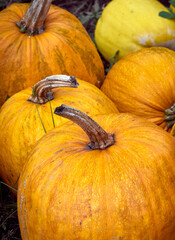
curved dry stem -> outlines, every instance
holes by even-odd
[[[60,75],[54,75],[47,77],[40,81],[33,87],[33,91],[32,94],[28,100],[34,103],[44,104],[45,103],[54,98],[53,95],[52,89],[54,88],[65,87],[77,88],[79,84],[74,76]]]
[[[91,149],[105,149],[115,143],[114,134],[108,133],[97,123],[94,120],[84,113],[72,107],[64,105],[60,105],[62,106],[56,108],[54,112],[54,113],[58,115],[69,119],[80,126],[86,133],[88,136],[90,140],[90,144],[89,142],[88,145]]]

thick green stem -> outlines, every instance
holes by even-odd
[[[175,102],[170,108],[165,110],[165,114],[164,121],[168,122],[167,123],[167,127],[170,128],[175,124]]]
[[[58,115],[69,119],[77,124],[85,131],[88,136],[90,140],[90,144],[89,142],[88,145],[91,149],[105,149],[110,146],[114,144],[115,144],[114,134],[108,133],[103,130],[94,120],[84,113],[76,109],[69,106],[64,105],[60,105],[62,106],[56,108],[54,112],[54,113]]]
[[[20,29],[20,31],[29,34],[27,35],[32,35],[41,34],[43,31],[44,33],[44,24],[48,11],[49,11],[52,0],[33,0],[33,1],[30,7],[20,22],[16,23],[16,24]]]
[[[53,75],[48,77],[38,82],[33,88],[33,90],[32,94],[28,100],[29,101],[36,103],[43,104],[54,98],[53,95],[52,89],[54,88],[65,87],[77,88],[78,84],[79,85],[74,76],[60,75]]]

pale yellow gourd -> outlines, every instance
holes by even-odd
[[[121,58],[131,52],[135,51],[144,47],[157,46],[165,46],[172,49],[175,49],[175,19],[166,19],[158,15],[162,11],[167,11],[166,7],[162,4],[156,0],[113,0],[105,7],[100,18],[97,23],[95,31],[95,40],[97,47],[106,60],[110,61],[115,60]]]

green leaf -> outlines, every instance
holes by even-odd
[[[16,192],[17,192],[17,190],[9,185],[1,181],[0,182],[0,183],[10,188]]]
[[[174,13],[172,8],[167,8],[170,13],[174,16],[175,16],[175,13]]]
[[[119,54],[119,50],[116,51],[114,56],[110,58],[110,62],[113,63],[115,63],[117,60]]]
[[[159,11],[159,16],[167,19],[173,19],[175,16],[175,14],[170,12],[162,11],[160,13]]]
[[[49,101],[51,113],[52,118],[53,126],[55,129],[55,124],[53,112],[50,99],[49,100]]]
[[[95,12],[99,12],[100,10],[100,6],[98,0],[96,0],[93,6],[93,8]]]
[[[119,50],[116,51],[114,56],[110,58],[109,67],[107,68],[106,69],[107,74],[113,66],[117,61],[118,60]]]
[[[45,127],[44,128],[44,123],[43,122],[40,114],[38,108],[36,104],[36,107],[40,120],[41,123],[43,128],[44,132],[47,133]]]
[[[7,101],[10,97],[11,96],[7,95],[5,101]]]
[[[174,8],[175,6],[175,0],[170,0],[169,2]]]

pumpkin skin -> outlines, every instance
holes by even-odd
[[[104,69],[103,64],[95,46],[81,22],[72,14],[65,10],[53,5],[51,5],[44,24],[45,30],[43,33],[37,35],[31,36],[26,33],[22,33],[16,25],[16,23],[20,21],[29,8],[30,4],[17,4],[15,3],[0,12],[0,95],[0,106],[3,104],[7,96],[11,96],[15,93],[21,90],[31,86],[46,77],[55,74],[63,74],[75,76],[79,78],[94,84],[99,87],[104,79]]]
[[[175,124],[174,124],[171,130],[170,134],[175,137]]]
[[[21,171],[28,155],[38,140],[47,132],[54,127],[53,124],[50,106],[51,103],[52,113],[56,107],[63,103],[74,106],[90,115],[115,112],[119,112],[118,111],[114,103],[99,89],[92,84],[79,79],[77,79],[79,84],[78,88],[62,87],[53,89],[53,93],[54,99],[44,104],[35,103],[27,101],[32,93],[32,89],[28,88],[15,94],[4,103],[0,111],[0,176],[5,183],[17,189],[17,182]],[[55,127],[61,125],[68,120],[55,115],[54,117]],[[41,117],[44,127],[42,125],[40,118]]]
[[[55,240],[60,239],[75,240],[73,239],[85,240],[86,239],[99,240],[119,238],[129,240],[163,240],[165,239],[174,240],[175,234],[175,212],[171,210],[175,208],[175,139],[168,133],[145,119],[127,114],[108,114],[106,115],[99,115],[93,118],[97,122],[108,132],[115,134],[115,144],[103,150],[93,150],[88,147],[89,140],[87,136],[80,127],[70,122],[55,129],[46,134],[36,145],[31,153],[19,179],[19,186],[17,199],[18,207],[18,215],[22,238],[26,240],[31,239],[51,239]]]
[[[101,89],[116,105],[120,112],[127,112],[132,113],[145,118],[153,122],[158,125],[167,130],[167,123],[164,118],[166,117],[165,110],[170,108],[175,102],[175,52],[166,48],[160,47],[154,47],[152,48],[142,49],[133,53],[129,54],[122,59],[115,63],[107,75]]]
[[[171,19],[166,19],[159,16],[159,12],[163,11],[167,11],[166,7],[157,0],[113,0],[103,9],[102,14],[98,21],[96,25],[95,32],[95,40],[97,47],[100,52],[104,57],[109,62],[123,57],[130,53],[145,47],[157,46],[158,45],[167,46],[167,47],[175,50],[175,20]],[[115,56],[118,51],[117,57]]]

